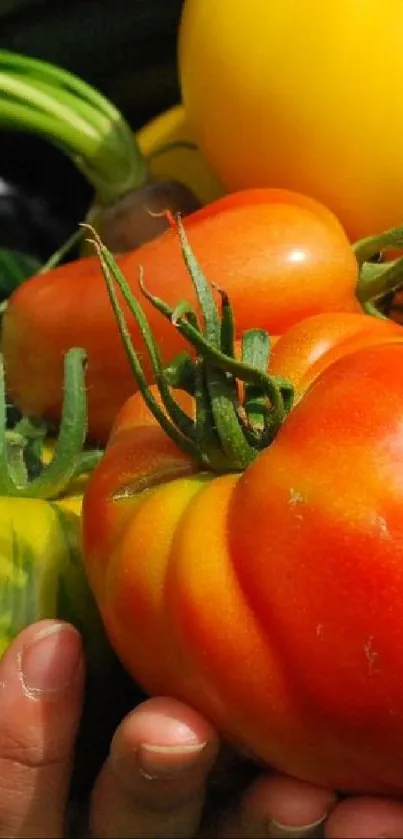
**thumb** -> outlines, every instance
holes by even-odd
[[[15,639],[0,661],[0,837],[63,837],[65,810],[69,787],[74,747],[81,709],[83,693],[84,665],[81,641],[78,632],[69,624],[46,620],[28,627]]]

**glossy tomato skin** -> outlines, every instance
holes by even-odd
[[[357,266],[354,254],[340,224],[326,208],[306,197],[279,190],[254,190],[222,198],[185,219],[185,224],[191,246],[209,280],[227,291],[233,303],[238,333],[252,326],[266,328],[276,336],[302,317],[323,311],[352,311],[360,309],[355,298]],[[89,432],[92,439],[106,442],[116,413],[133,391],[133,379],[118,331],[97,257],[76,261],[29,280],[10,299],[3,319],[1,344],[7,370],[8,389],[15,402],[24,413],[55,418],[61,415],[63,355],[72,345],[86,348],[88,359]],[[176,231],[170,230],[159,238],[117,259],[135,294],[139,295],[139,270],[142,265],[147,288],[174,306],[184,298],[195,304],[190,281],[182,256]],[[158,339],[163,357],[168,361],[183,348],[182,339],[170,324],[142,298],[145,312]],[[147,376],[152,377],[149,359],[133,320],[128,318],[133,341],[142,354]]]
[[[305,319],[297,323],[274,343],[270,360],[270,369],[272,373],[289,379],[293,382],[295,402],[301,397],[320,374],[336,360],[357,350],[377,342],[385,344],[403,340],[402,326],[387,319],[379,319],[375,322],[372,316],[356,313],[322,313]]]
[[[188,119],[201,150],[216,174],[229,190],[255,186],[287,187],[312,195],[333,209],[352,238],[359,238],[401,224],[403,192],[400,143],[403,125],[401,111],[395,104],[395,79],[402,75],[403,10],[400,0],[365,0],[330,0],[326,5],[326,14],[319,14],[317,0],[251,0],[247,3],[235,3],[231,0],[185,0],[179,46],[179,59],[182,93]]]
[[[216,477],[199,472],[189,457],[181,453],[150,418],[136,393],[118,418],[105,457],[89,481],[82,511],[85,566],[112,644],[131,674],[151,693],[172,693],[207,714],[227,738],[283,771],[297,777],[344,791],[402,794],[400,752],[403,745],[403,667],[400,659],[403,639],[403,450],[402,399],[403,332],[399,327],[361,316],[356,321],[357,347],[337,358],[336,345],[353,338],[351,315],[346,315],[344,334],[339,316],[333,332],[334,357],[318,317],[304,328],[305,342],[300,341],[300,355],[328,358],[297,402],[275,440],[244,473]]]
[[[316,735],[311,754],[306,756],[309,779],[320,782],[320,769],[330,786],[341,789],[401,792],[400,750],[403,740],[403,670],[400,651],[403,640],[403,521],[403,455],[402,390],[399,366],[403,355],[401,343],[364,349],[337,361],[323,373],[292,412],[271,448],[240,478],[232,497],[229,515],[230,551],[234,573],[249,605],[272,644],[272,654],[280,660],[306,727]],[[300,774],[301,755],[286,770]]]

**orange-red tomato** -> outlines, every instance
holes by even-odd
[[[395,324],[361,315],[324,314],[299,323],[276,343],[271,369],[293,379],[299,397],[275,439],[242,473],[217,476],[201,471],[196,462],[177,448],[148,413],[139,394],[134,395],[118,417],[104,458],[93,474],[84,497],[83,516],[84,557],[89,578],[111,642],[130,673],[149,693],[176,695],[209,716],[225,737],[293,776],[341,790],[402,794],[401,752],[403,748],[403,392],[403,330]],[[192,399],[184,393],[180,403],[191,411]]]
[[[359,308],[355,296],[357,265],[353,251],[340,224],[326,208],[309,198],[282,190],[252,190],[222,198],[185,219],[185,225],[191,246],[209,280],[226,290],[233,303],[238,334],[252,326],[265,328],[275,336],[303,317],[324,311],[353,311]],[[92,439],[107,440],[115,414],[133,391],[133,380],[107,294],[98,259],[94,257],[71,263],[29,280],[12,295],[2,322],[1,344],[7,370],[8,389],[17,406],[26,414],[59,419],[62,393],[63,356],[71,346],[80,346],[87,350],[88,370],[89,431]],[[189,277],[183,261],[176,232],[170,230],[157,239],[118,259],[119,265],[137,296],[140,265],[149,289],[174,306],[185,296],[195,305],[194,294],[189,293]],[[163,358],[168,361],[184,347],[182,340],[168,322],[146,302],[142,301],[153,330],[158,336]],[[134,345],[144,356],[144,345],[135,324],[128,319]],[[147,376],[152,376],[146,355],[144,361]]]

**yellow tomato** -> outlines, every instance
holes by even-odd
[[[81,553],[81,516],[82,496],[88,477],[85,473],[72,481],[66,494],[52,501],[33,498],[0,496],[0,658],[14,637],[25,627],[35,621],[46,618],[59,618],[72,622],[82,633],[90,669],[102,672],[111,665],[112,655],[92,593],[88,584]],[[49,439],[43,445],[42,458],[45,465],[52,459],[54,451],[54,441]]]
[[[354,239],[403,222],[403,173],[402,156],[403,110],[400,103],[399,82],[403,75],[403,0],[328,0],[324,5],[315,0],[251,0],[244,2],[229,0],[185,0],[179,43],[180,70],[183,99],[187,115],[201,152],[229,191],[252,186],[278,186],[307,193],[330,206]]]
[[[73,484],[67,495],[61,497],[55,500],[54,504],[63,509],[68,510],[76,515],[76,516],[81,517],[83,496],[85,485],[87,481],[87,477],[80,477]]]
[[[202,204],[213,201],[223,193],[223,188],[210,171],[198,149],[176,145],[184,141],[188,143],[194,143],[194,138],[188,124],[185,112],[182,106],[178,105],[163,113],[149,123],[138,132],[137,137],[140,146],[143,152],[150,160],[150,171],[157,177],[168,178],[179,181],[192,190]],[[153,156],[163,149],[163,153]]]
[[[35,621],[45,618],[62,618],[75,624],[81,630],[91,665],[98,667],[109,663],[110,651],[93,597],[87,581],[81,557],[80,518],[58,503],[32,498],[12,498],[2,496],[0,500],[0,657],[14,637],[26,626]]]

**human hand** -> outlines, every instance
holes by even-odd
[[[260,772],[248,762],[220,748],[217,736],[210,724],[189,707],[170,698],[154,698],[144,702],[126,716],[113,737],[109,755],[100,771],[92,792],[88,820],[82,834],[104,839],[198,837],[217,839],[324,836],[328,839],[344,839],[348,837],[403,837],[403,803],[373,798],[352,798],[339,801],[333,793],[277,774]],[[85,668],[80,636],[71,626],[47,620],[23,630],[0,661],[0,837],[36,837],[61,839],[71,835],[66,819],[75,740],[82,707]]]

